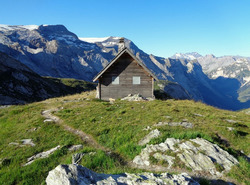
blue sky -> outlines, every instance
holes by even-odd
[[[250,0],[125,0],[127,1],[119,0],[0,0],[0,24],[17,25],[28,25],[33,24],[37,25],[46,24],[62,24],[80,37],[93,37],[122,36],[131,40],[141,49],[150,54],[164,57],[168,57],[180,52],[190,52],[194,51],[203,55],[212,53],[217,56],[230,55],[235,55],[250,56]]]

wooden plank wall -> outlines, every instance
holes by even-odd
[[[101,99],[118,98],[122,98],[128,95],[129,94],[135,94],[139,93],[140,94],[144,97],[151,97],[153,96],[152,91],[153,93],[152,86],[152,77],[148,75],[146,71],[134,61],[132,60],[134,59],[129,56],[125,54],[120,57],[117,62],[107,70],[99,80],[100,82],[100,93]],[[132,82],[133,75],[134,76],[140,76],[141,80],[141,84],[135,85]],[[119,84],[112,84],[112,76],[119,76]]]

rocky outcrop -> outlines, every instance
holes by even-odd
[[[73,145],[68,148],[69,151],[76,151],[82,149],[83,149],[83,145],[81,144],[77,144],[79,145]]]
[[[20,140],[21,142],[21,144],[18,140],[18,142],[12,142],[8,144],[10,145],[14,145],[24,147],[22,146],[27,146],[28,145],[34,147],[35,145],[35,144],[32,139],[24,139]]]
[[[193,171],[199,172],[208,173],[213,176],[222,176],[223,172],[230,170],[232,166],[238,164],[238,161],[231,155],[226,151],[225,151],[218,146],[206,140],[201,138],[191,139],[186,141],[172,138],[167,138],[165,142],[160,144],[152,145],[148,145],[142,150],[140,154],[134,158],[133,163],[140,167],[145,166],[146,168],[155,164],[151,164],[156,161],[154,160],[161,161],[166,161],[166,164],[163,166],[171,169],[173,165],[178,166],[179,162],[183,163],[185,166]],[[152,158],[154,159],[152,162]]]
[[[46,179],[47,185],[77,185],[75,184],[84,185],[94,184],[101,185],[106,185],[104,184],[113,185],[127,185],[125,184],[132,185],[144,185],[142,184],[161,185],[170,184],[177,185],[199,185],[199,183],[193,180],[188,174],[184,173],[176,175],[172,175],[167,173],[163,173],[159,175],[156,175],[152,173],[148,173],[134,174],[127,173],[118,175],[104,174],[99,174],[92,171],[82,166],[78,165],[70,164],[72,165],[61,165],[57,166],[54,170],[50,171]]]
[[[23,145],[29,145],[33,147],[34,145],[35,147],[34,141],[33,143],[32,139],[22,139],[21,141]]]
[[[161,132],[157,129],[153,130],[141,140],[139,141],[139,145],[141,145],[141,146],[146,144],[150,142],[151,139],[159,137],[160,133]]]
[[[135,95],[130,94],[129,95],[121,99],[121,100],[134,101],[150,101],[154,99],[151,98],[146,98],[142,96],[139,94],[133,94]]]
[[[238,98],[239,100],[244,102],[250,100],[250,96],[249,98],[247,91],[248,93],[250,86],[250,59],[249,57],[237,56],[227,56],[217,57],[213,55],[209,55],[203,56],[197,53],[188,53],[184,54],[182,53],[178,53],[171,57],[172,58],[177,59],[181,59],[196,60],[200,63],[202,67],[204,72],[211,78],[213,79],[220,78],[225,78],[236,79],[240,83],[239,87],[238,92],[239,97]],[[225,84],[221,83],[219,84],[223,84],[222,89],[225,90]],[[230,85],[232,89],[232,85],[230,82],[229,87]]]
[[[37,159],[42,158],[46,158],[51,154],[53,153],[60,148],[60,145],[56,146],[56,147],[44,152],[39,153],[32,156],[27,159],[27,163],[23,165],[25,166],[29,165],[35,161]]]

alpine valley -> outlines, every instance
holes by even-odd
[[[91,81],[96,74],[114,58],[118,50],[119,37],[94,38],[80,38],[72,32],[68,31],[66,27],[62,25],[44,25],[38,26],[34,25],[24,26],[16,26],[0,25],[0,51],[15,59],[16,61],[20,61],[23,65],[15,65],[20,66],[26,69],[23,64],[29,68],[26,70],[34,72],[41,76],[48,76],[58,78],[72,78],[80,80]],[[170,81],[174,83],[165,83],[161,86],[162,90],[169,90],[169,85],[172,85],[171,96],[178,98],[178,94],[185,94],[184,98],[190,98],[219,108],[231,110],[238,110],[250,107],[250,68],[250,58],[237,56],[232,56],[216,57],[212,55],[201,56],[200,54],[196,53],[176,54],[169,58],[160,57],[145,53],[140,49],[130,40],[125,38],[125,46],[131,50],[136,56],[140,60],[162,81]],[[2,90],[0,88],[0,95]]]

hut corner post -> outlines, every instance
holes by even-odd
[[[96,88],[96,98],[101,99],[101,88],[100,90],[101,86],[100,84],[100,80],[99,78],[98,84]]]

